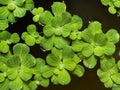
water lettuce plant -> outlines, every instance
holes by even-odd
[[[116,29],[110,28],[107,32],[103,32],[102,28],[102,24],[98,21],[91,21],[87,27],[83,29],[83,23],[82,18],[77,15],[73,15],[66,10],[66,6],[64,2],[54,2],[51,6],[51,11],[46,10],[42,7],[34,7],[34,0],[1,0],[0,3],[0,61],[0,90],[36,90],[38,86],[48,87],[51,82],[55,85],[68,85],[71,81],[71,75],[75,75],[79,78],[83,76],[85,72],[85,68],[92,69],[96,66],[96,64],[100,62],[100,66],[96,72],[102,83],[103,81],[105,88],[112,88],[112,90],[120,90],[120,60],[116,61],[116,60],[113,56],[116,50],[116,44],[119,43],[120,36]],[[13,24],[21,18],[25,16],[28,11],[30,12],[33,17],[32,19],[34,23],[31,23],[27,26],[25,31],[20,34],[16,32],[12,33],[9,30],[9,24]],[[40,56],[36,58],[30,51],[31,47],[33,47],[37,44],[42,51],[47,54],[44,59]],[[41,31],[38,27],[42,27]],[[107,3],[108,0],[103,1]],[[119,54],[120,57],[120,51]]]

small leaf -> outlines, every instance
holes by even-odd
[[[20,78],[24,81],[27,81],[31,79],[32,78],[32,74],[31,69],[28,68],[24,66],[21,66],[21,69],[19,74]]]
[[[32,34],[36,32],[36,26],[33,24],[31,24],[27,26],[27,29],[28,33],[32,35]]]
[[[6,8],[8,7],[2,6],[0,8],[0,21],[2,18],[3,20],[8,18],[6,17],[8,17],[10,13],[8,9]],[[5,0],[1,0],[3,1]],[[0,0],[0,2],[1,2],[1,1]],[[6,2],[7,2],[7,1],[6,0]]]
[[[18,77],[18,78],[15,79],[17,80],[12,81],[8,84],[10,89],[13,90],[21,90],[23,88],[23,84],[22,80]]]
[[[3,82],[4,82],[5,78],[5,77],[3,73],[0,73],[0,83]]]
[[[52,66],[58,66],[61,61],[59,57],[53,54],[49,54],[46,59],[48,64]]]
[[[64,12],[66,11],[66,6],[64,2],[63,3],[59,2],[54,2],[52,6],[51,5],[52,9],[52,13],[53,12],[55,16],[60,15]]]
[[[120,84],[120,73],[117,73],[111,76],[111,77],[113,81],[117,84]]]
[[[13,12],[14,16],[17,17],[21,18],[21,17],[25,16],[26,12],[25,8],[21,8],[17,7]]]
[[[16,33],[14,33],[12,34],[10,40],[11,38],[12,43],[16,43],[19,42],[20,39],[18,34]]]
[[[90,57],[83,60],[83,64],[90,69],[94,68],[97,63],[97,60],[93,54],[91,57],[90,55]]]
[[[30,35],[29,35],[25,38],[25,42],[28,46],[32,46],[35,45],[35,41],[36,42],[34,37]]]
[[[7,53],[9,51],[9,47],[6,41],[1,41],[0,44],[0,52],[5,53]]]
[[[72,73],[79,77],[82,77],[85,71],[84,67],[80,66],[82,65],[77,65]]]
[[[115,14],[117,11],[115,7],[111,6],[108,8],[108,10],[111,14]]]
[[[40,23],[47,24],[51,24],[51,19],[52,21],[53,15],[50,13],[52,12],[46,11],[44,11],[40,16]]]
[[[85,43],[87,44],[84,44],[84,46],[82,50],[82,54],[86,57],[88,57],[92,55],[94,50],[93,46],[89,44]]]
[[[7,31],[4,31],[0,32],[0,38],[1,40],[5,40],[6,41],[10,39],[11,35],[11,33]]]
[[[18,75],[18,73],[17,69],[19,69],[17,66],[16,68],[12,68],[8,69],[7,73],[8,77],[8,79],[12,80],[12,81],[16,79]]]
[[[106,6],[109,5],[110,0],[101,0],[102,4]]]
[[[104,55],[104,48],[99,46],[97,46],[94,50],[94,54],[99,57],[103,55]]]
[[[110,29],[106,34],[107,37],[110,42],[117,43],[119,41],[119,37],[120,37],[118,32],[116,32],[118,31],[114,29]]]
[[[44,87],[48,87],[49,83],[49,79],[43,79],[40,81],[40,85]]]
[[[120,8],[120,1],[117,1],[114,3],[115,7]]]
[[[44,9],[43,7],[39,7],[37,8],[33,8],[32,13],[34,15],[38,15],[42,13],[43,13]]]
[[[29,83],[29,86],[31,90],[36,90],[37,88],[38,87],[36,82],[34,81],[33,81]]]
[[[6,20],[0,20],[0,30],[6,30],[4,29],[8,28],[9,24],[8,26],[8,21]]]
[[[29,47],[26,45],[21,43],[17,43],[19,44],[14,45],[13,49],[13,53],[16,55],[20,56],[20,57],[24,56],[29,53]]]
[[[67,58],[63,60],[64,68],[70,71],[73,71],[75,69],[76,65],[76,64],[72,58],[68,59],[70,58]]]

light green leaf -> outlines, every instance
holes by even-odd
[[[16,56],[17,55],[21,57],[24,56],[29,53],[29,47],[27,45],[20,43],[19,43],[13,46],[13,52]]]
[[[115,7],[120,8],[120,1],[118,0],[114,3]]]
[[[50,7],[52,7],[52,11],[55,16],[60,15],[64,12],[66,11],[66,6],[64,2],[60,3],[62,2],[54,2],[52,6]]]
[[[0,83],[3,82],[4,82],[5,78],[4,73],[0,73]]]
[[[115,64],[115,59],[111,57],[104,57],[104,58],[100,60],[100,65],[102,70],[106,71],[112,68]]]
[[[0,4],[5,5],[9,4],[11,1],[12,0],[0,0]]]
[[[26,12],[25,8],[16,7],[16,8],[13,12],[14,16],[17,17],[21,18],[21,17],[25,16]]]
[[[99,57],[103,55],[104,55],[104,48],[99,46],[97,46],[94,50],[94,54]]]
[[[55,30],[55,28],[50,25],[46,25],[43,29],[43,33],[44,33],[46,37],[49,37],[53,35]]]
[[[77,65],[72,73],[79,77],[82,77],[85,71],[84,67],[80,65]]]
[[[100,33],[96,34],[95,34],[94,38],[94,42],[96,46],[102,46],[106,44],[107,42],[108,41],[106,36],[104,35],[106,34]]]
[[[13,13],[10,13],[8,17],[8,21],[12,23],[15,23],[16,22],[16,18],[14,17]]]
[[[8,18],[6,17],[8,17],[10,13],[8,9],[6,8],[8,7],[2,6],[0,8],[0,21],[2,18],[3,20]],[[5,0],[1,0],[3,1]],[[1,1],[0,0],[0,2],[1,2]],[[6,0],[6,2],[7,2],[7,1]]]
[[[119,41],[119,37],[120,37],[118,32],[116,32],[118,31],[114,29],[110,29],[106,34],[107,37],[110,42],[117,43]]]
[[[8,69],[7,73],[8,77],[8,79],[13,80],[15,80],[17,78],[18,74],[18,73],[17,69],[20,69],[16,67],[16,68],[12,68]]]
[[[23,32],[21,37],[24,41],[25,39],[29,34],[27,32]]]
[[[52,66],[58,66],[61,61],[59,57],[60,56],[57,56],[53,54],[49,54],[46,59],[47,63]]]
[[[53,14],[52,16],[51,12],[47,11],[43,11],[45,12],[41,13],[40,17],[40,21],[39,19],[40,23],[47,24],[51,24],[51,20],[53,19]]]
[[[113,82],[110,78],[108,81],[104,83],[104,86],[107,88],[112,88],[113,84]]]
[[[25,38],[25,42],[28,46],[32,46],[35,45],[35,41],[36,42],[34,37],[30,35],[29,35]]]
[[[9,24],[8,26],[8,21],[6,20],[0,20],[0,30],[6,30],[4,29],[8,28]]]
[[[82,54],[86,57],[88,57],[92,55],[94,51],[94,47],[90,44],[86,44],[88,43],[84,44],[82,51]]]
[[[32,35],[32,34],[36,32],[36,26],[33,24],[31,24],[27,26],[27,29],[28,33]]]
[[[13,90],[21,90],[23,87],[23,82],[22,81],[19,77],[17,78],[13,81],[12,81],[8,84],[10,89]]]
[[[9,47],[6,41],[1,41],[0,44],[0,52],[5,53],[7,53],[9,51]]]
[[[106,6],[108,6],[110,1],[111,0],[101,0],[101,3]]]
[[[120,61],[118,61],[117,64],[118,69],[120,69]]]
[[[42,66],[41,69],[41,73],[44,78],[50,78],[53,74],[54,68],[51,67],[46,65],[47,66]]]
[[[116,14],[117,11],[115,7],[111,6],[108,8],[108,11],[112,14]]]
[[[68,70],[67,72],[64,68],[61,72],[60,70],[59,76],[58,74],[57,79],[59,83],[59,84],[64,85],[66,85],[70,83],[71,79],[70,74],[69,76]]]
[[[94,55],[91,56],[83,60],[83,63],[87,68],[91,69],[95,67],[97,63],[97,60]]]
[[[30,89],[32,90],[36,90],[37,88],[38,87],[36,82],[35,81],[31,81],[29,84]]]
[[[111,77],[113,81],[117,84],[120,84],[120,73],[117,73],[111,76]]]
[[[76,64],[72,58],[67,58],[63,60],[64,68],[70,71],[73,71],[75,69],[76,65]]]
[[[33,8],[32,13],[34,15],[39,15],[44,12],[44,8],[43,7],[39,7],[37,8]]]
[[[72,49],[76,52],[80,52],[82,49],[85,43],[82,41],[76,41],[78,40],[72,42]]]
[[[18,33],[13,33],[10,38],[12,43],[16,43],[19,42],[20,39]]]
[[[26,10],[32,10],[33,9],[35,5],[34,6],[34,1],[32,0],[28,1],[30,0],[27,0],[25,6],[24,6]]]
[[[29,54],[25,56],[26,57],[21,60],[22,65],[24,65],[26,67],[30,68],[34,66],[35,66],[36,62],[36,59],[30,54]]]
[[[19,76],[23,81],[27,81],[31,79],[32,77],[32,70],[31,69],[26,67],[22,65],[21,68],[20,73],[19,71]]]
[[[53,47],[51,53],[58,57],[60,60],[63,58],[62,54],[62,50],[56,49],[58,48]]]
[[[61,37],[55,37],[54,39],[54,43],[55,47],[59,48],[60,49],[67,45],[67,41]]]
[[[40,81],[40,85],[44,87],[48,87],[49,83],[49,79],[43,79]]]
[[[94,22],[90,22],[89,26],[88,24],[88,28],[94,36],[96,34],[98,33],[102,33],[102,28],[101,23],[97,21],[92,21]]]
[[[3,90],[9,90],[9,83],[10,83],[8,79],[7,79],[3,82],[5,83],[0,83],[0,89]]]
[[[114,44],[110,42],[108,43],[103,47],[104,49],[104,53],[107,55],[112,55],[115,51],[116,48]]]
[[[67,46],[64,46],[62,51],[62,55],[64,59],[67,58],[73,58],[74,54],[74,52],[71,47],[66,45]]]
[[[40,44],[43,48],[47,50],[51,50],[53,47],[54,38],[56,37],[52,36],[49,38],[49,39],[44,37],[42,38]]]

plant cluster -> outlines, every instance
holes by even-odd
[[[114,14],[116,14],[117,13],[119,17],[120,15],[120,0],[101,0],[101,2],[104,6],[108,6],[109,8],[108,9],[109,13]]]
[[[100,79],[104,84],[106,88],[112,88],[112,90],[120,90],[120,61],[116,62],[115,58],[111,56],[115,53],[116,48],[116,44],[118,43],[120,38],[118,32],[114,29],[109,29],[105,34],[102,30],[102,26],[101,23],[97,21],[93,21],[89,23],[88,27],[82,30],[83,22],[81,18],[77,15],[72,15],[66,11],[66,6],[64,2],[54,2],[51,7],[51,11],[46,10],[42,7],[35,8],[33,0],[1,0],[0,3],[2,5],[0,8],[0,90],[36,90],[39,85],[44,87],[48,87],[51,81],[54,85],[66,85],[70,83],[71,79],[71,73],[79,77],[83,77],[85,70],[84,66],[92,70],[96,66],[97,62],[100,62],[100,67],[97,72],[97,74]],[[17,33],[10,33],[8,29],[9,23],[15,23],[17,19],[26,15],[26,11],[30,11],[33,16],[33,20],[35,23],[27,26],[27,31],[23,32],[21,36]],[[36,59],[30,52],[30,47],[36,45],[34,44],[38,44],[45,51],[49,51],[49,52],[45,59],[40,57]],[[42,35],[39,31],[36,26],[36,23],[43,27],[42,31],[41,29]],[[20,40],[21,39],[26,43],[21,43]]]

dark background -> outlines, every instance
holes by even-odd
[[[102,23],[103,30],[105,33],[108,29],[113,28],[117,29],[120,34],[119,28],[120,30],[120,17],[117,17],[117,15],[113,15],[109,14],[108,10],[108,7],[103,6],[100,1],[101,0],[64,0],[67,6],[67,11],[69,11],[72,15],[75,14],[79,15],[83,20],[84,24],[83,28],[87,27],[89,21],[94,21],[96,20]],[[79,78],[75,76],[71,75],[72,80],[70,84],[65,86],[58,85],[54,85],[50,84],[47,88],[40,87],[36,90],[112,90],[110,89],[106,89],[102,83],[100,81],[96,74],[96,72],[99,67],[99,62],[95,68],[91,70],[86,68],[86,71],[83,77],[81,78]],[[21,34],[22,32],[26,30],[26,26],[31,23],[33,23],[32,18],[31,20],[32,16],[31,13],[28,12],[26,16],[23,18],[18,20],[18,22],[13,25],[10,26],[10,31],[13,32],[17,32]],[[35,2],[35,6],[37,7],[41,6],[48,10],[52,9],[51,8],[52,3],[55,1],[63,1],[61,0],[34,0]],[[31,47],[31,52],[35,57],[39,57],[45,58],[45,56],[46,54],[39,49],[38,50],[39,46],[35,45],[37,46]],[[119,45],[117,43],[117,50],[120,49],[120,42]],[[115,52],[115,58],[118,59],[118,56]],[[42,27],[39,27],[39,29],[42,29]],[[117,52],[119,51],[115,51]]]

